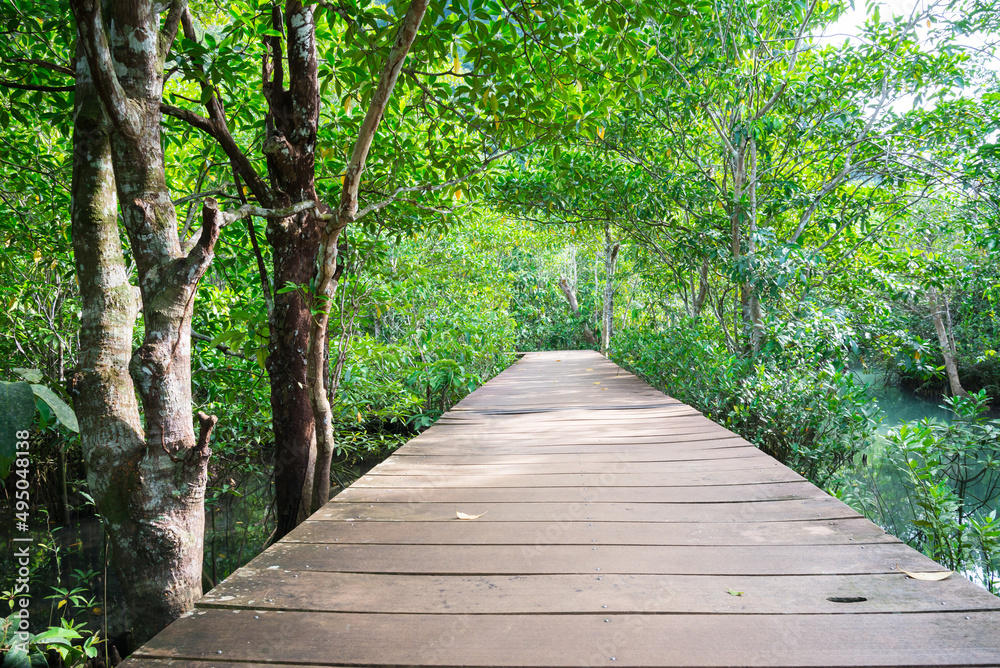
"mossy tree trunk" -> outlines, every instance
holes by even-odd
[[[187,3],[177,1],[165,6],[141,1],[114,3],[104,17],[98,0],[72,0],[82,57],[77,58],[77,118],[74,138],[73,237],[82,298],[81,366],[73,387],[89,478],[97,506],[109,529],[113,563],[122,584],[131,617],[134,643],[144,642],[190,608],[201,594],[202,551],[208,442],[216,418],[199,414],[201,432],[196,439],[193,424],[190,369],[190,324],[196,286],[211,262],[222,219],[212,199],[205,204],[201,234],[188,252],[182,252],[175,211],[166,183],[160,131],[164,61]],[[138,274],[138,295],[128,279],[117,228],[119,205]],[[131,351],[133,323],[141,303],[144,329],[141,346]]]

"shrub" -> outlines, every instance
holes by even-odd
[[[690,321],[661,332],[625,331],[618,335],[614,360],[660,389],[704,413],[707,417],[736,432],[761,449],[820,486],[830,483],[838,470],[872,441],[877,410],[870,402],[864,387],[849,371],[838,369],[830,362],[816,362],[790,356],[771,355],[746,357],[730,353],[712,330]]]

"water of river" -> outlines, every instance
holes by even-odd
[[[893,445],[885,436],[889,430],[905,422],[927,419],[946,423],[953,419],[953,413],[945,407],[943,398],[931,400],[916,396],[898,387],[887,384],[882,374],[853,370],[854,375],[869,386],[869,393],[881,410],[882,420],[878,428],[879,433],[861,461],[855,461],[854,467],[845,473],[845,500],[852,501],[858,510],[864,509],[866,515],[900,538],[916,546],[920,530],[912,523],[918,514],[910,496],[910,492],[896,468],[890,463]],[[987,579],[982,568],[971,563],[964,571],[965,576],[983,586]],[[984,479],[975,483],[979,487],[993,485],[993,476],[988,473]],[[984,488],[981,495],[971,490],[971,498],[989,498],[991,492]],[[999,417],[995,409],[988,416],[994,419]]]
[[[880,427],[881,432],[905,422],[927,418],[943,421],[949,421],[953,414],[943,406],[943,399],[931,400],[919,397],[896,386],[886,384],[884,374],[856,369],[851,372],[861,381],[869,386],[869,393],[881,408],[883,420]]]

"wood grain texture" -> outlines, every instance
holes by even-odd
[[[202,600],[202,605],[223,608],[274,609],[326,612],[360,612],[430,614],[637,614],[641,613],[748,614],[839,614],[966,611],[979,608],[1000,609],[1000,599],[983,601],[980,589],[965,579],[953,578],[936,587],[932,600],[924,584],[897,574],[828,576],[812,576],[806,580],[782,576],[550,575],[419,576],[388,574],[356,574],[248,569],[221,584]]]
[[[863,518],[833,521],[680,523],[591,522],[572,521],[483,523],[449,520],[432,523],[400,522],[349,522],[307,521],[288,534],[285,542],[321,544],[341,543],[406,545],[413,544],[438,545],[639,545],[667,546],[686,545],[769,545],[773,546],[844,544],[899,543],[897,539]]]
[[[454,666],[620,666],[917,666],[996,665],[1000,615],[995,612],[909,614],[723,615],[646,614],[634,615],[460,615],[322,613],[291,611],[202,609],[172,625],[135,654],[140,657],[268,662],[298,662],[323,665]]]
[[[281,540],[206,595],[192,614],[175,622],[127,661],[138,668],[280,668],[290,666],[980,666],[1000,664],[1000,600],[958,575],[936,583],[910,579],[898,570],[940,571],[937,565],[722,427],[653,389],[593,352],[531,353],[465,400]],[[458,512],[481,517],[459,520]]]

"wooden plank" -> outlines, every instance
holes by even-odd
[[[176,622],[137,652],[137,658],[146,657],[264,662],[286,661],[324,665],[563,666],[599,665],[616,666],[900,666],[996,665],[1000,650],[1000,614],[979,612],[963,613],[857,615],[833,614],[799,615],[602,615],[398,615],[202,609]]]
[[[753,545],[672,546],[666,550],[660,546],[612,545],[556,545],[540,542],[524,545],[382,545],[286,543],[281,542],[250,562],[248,568],[366,573],[461,574],[597,574],[760,575],[797,575],[891,573],[896,564],[907,571],[932,571],[940,569],[934,562],[902,543],[880,543],[865,545],[796,545],[794,551],[781,546]]]
[[[859,517],[858,513],[838,500],[827,496],[813,499],[766,501],[720,504],[690,504],[591,502],[585,499],[574,503],[471,503],[461,505],[428,502],[416,503],[355,503],[332,501],[314,514],[310,519],[325,520],[435,521],[452,520],[458,511],[473,514],[485,513],[477,522],[547,522],[569,520],[586,521],[669,522],[720,522],[824,520],[845,519]],[[594,490],[595,498],[600,498],[601,490]]]
[[[590,522],[521,522],[481,523],[477,521],[449,521],[429,523],[405,522],[337,522],[308,520],[292,531],[283,541],[288,543],[341,544],[511,545],[550,545],[554,544],[601,545],[652,545],[665,546],[688,545],[800,545],[898,543],[897,539],[863,518],[836,521],[677,523]]]
[[[636,455],[640,457],[685,457],[695,459],[707,454],[719,452],[730,454],[736,452],[745,452],[746,444],[734,439],[714,439],[695,446],[685,443],[683,447],[671,447],[670,444],[606,443],[583,444],[579,443],[561,443],[541,444],[527,447],[507,444],[496,444],[479,449],[478,454],[488,456],[510,456],[591,455],[618,458],[623,455],[629,457]],[[468,445],[453,443],[449,445],[439,445],[401,446],[399,455],[462,456],[477,452]]]
[[[666,473],[615,473],[611,471],[601,474],[496,475],[486,473],[479,475],[365,475],[352,484],[357,487],[424,487],[431,488],[454,487],[508,487],[512,488],[600,486],[604,487],[623,486],[630,487],[653,486],[657,487],[670,486],[677,487],[715,485],[742,485],[755,483],[792,482],[804,480],[800,475],[783,466],[762,464],[754,468],[731,471],[705,471]]]
[[[384,502],[407,503],[519,503],[560,502],[565,503],[594,501],[624,503],[726,503],[756,501],[798,500],[825,497],[825,493],[810,483],[803,482],[687,487],[548,487],[522,488],[484,487],[455,488],[451,487],[419,488],[350,487],[337,495],[337,502],[369,503]]]
[[[706,472],[772,469],[783,465],[762,453],[758,456],[704,460],[700,459],[665,462],[631,462],[623,456],[619,461],[591,463],[575,462],[499,464],[463,464],[407,461],[400,458],[391,458],[370,470],[366,476],[411,476],[506,475],[597,474],[636,474]]]
[[[411,461],[433,463],[468,464],[497,464],[561,463],[565,462],[584,463],[612,463],[624,460],[632,463],[652,462],[702,461],[719,459],[748,458],[767,456],[751,445],[743,445],[730,448],[706,450],[665,449],[661,447],[631,451],[626,458],[623,453],[587,452],[571,452],[545,453],[520,451],[516,454],[485,454],[473,451],[466,454],[423,453],[414,455],[405,450],[397,450],[391,458],[404,462]]]
[[[702,413],[684,404],[677,404],[675,408],[652,411],[648,410],[580,410],[572,409],[564,410],[538,409],[537,412],[517,414],[505,413],[446,413],[431,427],[438,431],[446,431],[456,428],[494,427],[502,430],[515,429],[521,426],[546,427],[572,425],[584,430],[606,428],[624,431],[631,425],[668,427],[680,418],[691,418],[706,419]]]
[[[679,434],[672,441],[668,435],[645,438],[639,437],[573,439],[565,437],[545,440],[539,438],[515,437],[505,440],[499,438],[466,433],[463,437],[432,441],[415,439],[400,448],[401,451],[419,454],[520,454],[575,452],[610,452],[671,453],[679,451],[714,450],[726,448],[744,448],[750,444],[726,431],[725,433]]]
[[[502,437],[522,437],[535,435],[550,438],[578,438],[614,436],[622,438],[655,436],[672,437],[689,433],[704,433],[708,432],[720,434],[728,433],[725,428],[700,415],[693,415],[657,421],[632,420],[632,425],[625,424],[589,429],[586,421],[578,420],[546,424],[534,419],[507,419],[502,422],[476,423],[468,425],[434,425],[414,440],[442,439],[460,435],[485,433]],[[571,433],[564,430],[557,431],[556,427],[572,427]]]
[[[215,660],[195,660],[160,658],[128,658],[125,666],[140,668],[278,668],[284,666],[299,668],[319,668],[320,664],[280,663],[273,662],[265,663],[241,662],[231,662]],[[342,665],[344,664],[324,664],[328,666]]]
[[[1000,610],[1000,598],[984,602],[981,590],[963,578],[954,578],[932,585],[899,575],[731,576],[627,575],[496,575],[474,576],[370,574],[246,569],[221,584],[202,600],[203,607],[409,614],[627,614],[631,613],[756,614],[843,614],[956,612],[982,608]]]
[[[492,427],[488,424],[450,427],[439,426],[427,431],[424,440],[449,438],[458,435],[482,435],[494,437],[522,438],[540,434],[544,434],[546,438],[613,438],[670,437],[680,434],[702,434],[709,433],[722,435],[724,428],[700,415],[686,418],[676,418],[668,422],[646,423],[636,422],[630,427],[626,425],[588,428],[586,424],[575,424],[574,433],[568,434],[554,431],[571,423],[556,425],[551,424],[543,425],[530,422],[518,426],[510,425]]]

